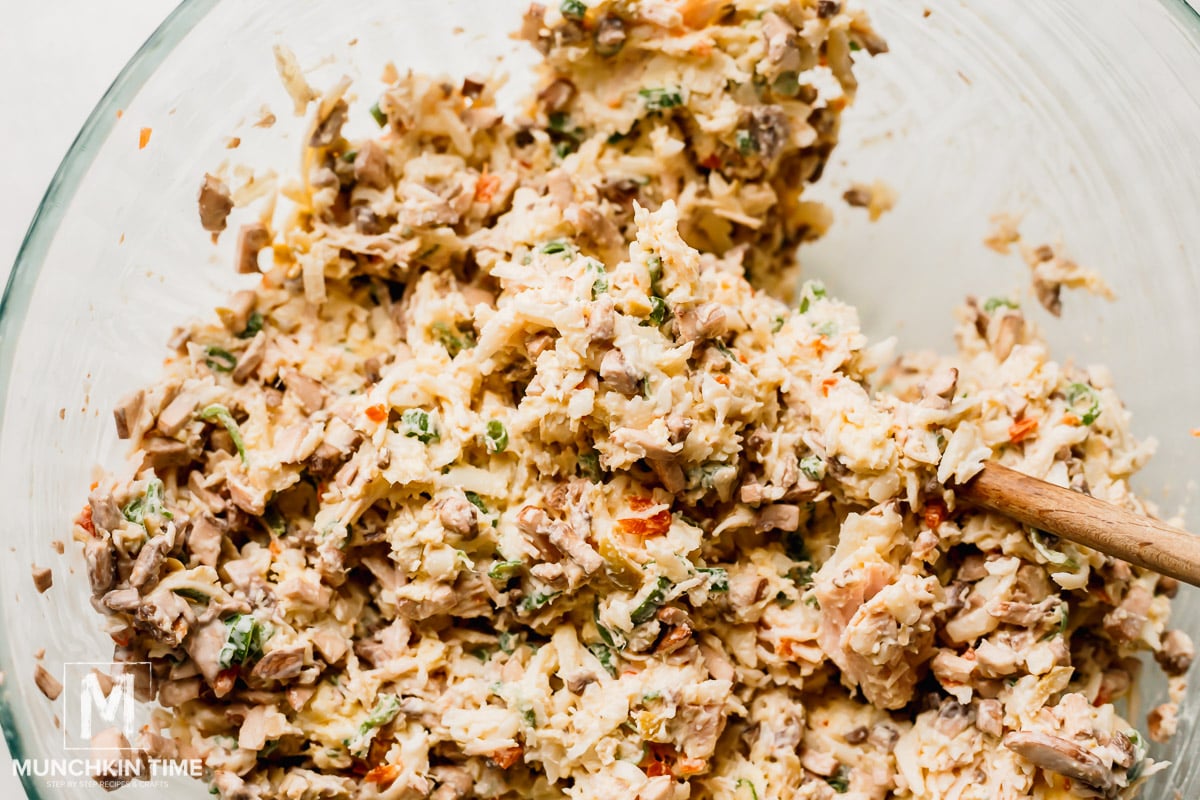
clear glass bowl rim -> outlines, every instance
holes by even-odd
[[[100,143],[106,140],[118,121],[117,111],[129,104],[172,51],[221,0],[182,0],[153,32],[121,70],[91,112],[62,159],[37,208],[19,248],[0,300],[0,424],[3,424],[19,334],[24,325],[31,295],[46,255],[82,180],[94,162]],[[8,692],[8,680],[17,680],[2,617],[0,617],[0,725],[13,762],[25,757],[25,750]],[[1187,27],[1190,35],[1200,42],[1200,10],[1187,0],[1158,0],[1159,5]],[[28,800],[41,800],[41,795],[31,773],[18,775]]]

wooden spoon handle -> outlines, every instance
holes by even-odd
[[[1033,527],[1137,565],[1200,587],[1200,537],[1087,495],[1057,486],[993,463],[986,463],[982,471],[962,486],[956,488],[956,495],[975,506],[993,511]]]

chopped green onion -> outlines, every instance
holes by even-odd
[[[568,115],[564,112],[558,111],[550,114],[548,118],[549,128],[554,131],[559,132],[564,132],[569,119]]]
[[[849,48],[852,52],[856,52],[862,49],[861,45],[855,41],[851,41],[849,44]]]
[[[394,694],[381,694],[378,698],[374,707],[367,717],[359,726],[357,734],[353,739],[345,741],[352,754],[361,757],[368,752],[371,741],[377,730],[392,721],[400,711],[400,699]]]
[[[799,460],[799,468],[804,475],[811,480],[818,481],[822,480],[826,473],[826,462],[814,453],[804,457]]]
[[[272,535],[277,538],[285,535],[287,530],[286,521],[283,516],[274,505],[268,505],[262,516],[262,520]]]
[[[587,11],[587,6],[580,0],[562,0],[560,7],[560,11],[564,17],[575,19],[583,19]]]
[[[211,600],[211,596],[197,589],[189,587],[172,588],[173,593],[177,595],[201,604],[208,604]]]
[[[541,253],[550,255],[566,253],[570,254],[575,252],[575,246],[562,240],[552,240],[541,247]]]
[[[555,591],[551,592],[538,592],[527,596],[522,599],[518,605],[518,611],[525,613],[540,609],[550,603],[560,592]]]
[[[800,531],[797,531],[786,534],[783,540],[784,549],[786,554],[794,561],[812,563],[812,559]]]
[[[603,472],[599,460],[599,454],[594,450],[592,451],[580,452],[577,458],[578,468],[582,475],[594,483],[599,483],[603,477]]]
[[[166,519],[173,519],[173,514],[164,507],[164,487],[162,481],[157,478],[151,478],[147,483],[144,494],[131,500],[122,510],[122,514],[128,521],[144,526],[145,517],[150,514],[157,515]]]
[[[420,409],[407,409],[401,415],[401,423],[405,436],[418,439],[423,445],[440,441],[440,435],[429,413]]]
[[[1053,549],[1044,541],[1043,536],[1048,535],[1037,529],[1029,528],[1029,538],[1035,550],[1052,565],[1064,567],[1069,570],[1074,570],[1077,566],[1073,559],[1064,553]]]
[[[248,459],[242,436],[238,425],[227,407],[220,404],[213,404],[203,409],[199,415],[201,419],[220,422],[224,426],[235,446],[243,464],[248,466]]]
[[[847,792],[849,788],[849,775],[848,771],[844,765],[840,765],[834,775],[824,779],[838,794]]]
[[[990,314],[1002,307],[1016,309],[1020,306],[1011,299],[1003,297],[990,297],[985,302],[983,307],[985,312]]]
[[[527,726],[533,728],[537,727],[537,720],[536,711],[531,707],[526,707],[521,711],[522,717]]]
[[[235,665],[245,664],[258,659],[262,654],[263,645],[270,635],[260,624],[256,618],[248,614],[237,614],[225,620],[227,631],[226,641],[218,655],[218,663],[222,669],[227,669]]]
[[[737,800],[760,800],[754,783],[746,779],[738,779],[735,786],[735,791],[737,795]]]
[[[515,576],[523,566],[523,562],[519,560],[496,561],[488,571],[488,577],[497,582],[506,582]]]
[[[379,127],[384,127],[387,123],[387,118],[380,108],[378,102],[377,102],[371,106],[369,110],[371,115]]]
[[[663,263],[661,257],[657,255],[651,255],[647,260],[647,269],[651,284],[652,293],[657,296],[661,295],[659,284],[663,276]]]
[[[606,644],[597,642],[588,644],[587,648],[597,659],[605,669],[612,677],[616,677],[617,673],[613,653],[610,647]]]
[[[652,619],[665,600],[665,595],[671,586],[671,582],[665,577],[660,576],[654,586],[646,595],[630,615],[631,622],[636,625],[642,624]]]
[[[438,341],[444,346],[451,358],[455,357],[464,350],[474,346],[476,342],[473,332],[466,332],[457,328],[453,328],[447,323],[439,321],[432,324],[432,328]]]
[[[615,639],[611,632],[600,622],[598,601],[593,608],[594,623],[597,629],[599,635],[604,643],[610,647],[616,647]]]
[[[646,88],[638,90],[638,94],[642,99],[648,111],[659,111],[683,105],[682,92],[680,88],[669,89],[665,88]]]
[[[773,82],[772,87],[776,93],[789,97],[794,97],[799,93],[800,87],[798,74],[793,71],[784,71],[777,76]]]
[[[805,313],[810,309],[810,301],[821,298],[826,297],[826,290],[822,282],[815,280],[805,281],[801,288],[801,292],[802,298],[799,305],[799,313]]]
[[[1074,410],[1081,400],[1088,402],[1088,409],[1079,415],[1083,425],[1090,425],[1097,419],[1101,412],[1098,394],[1093,387],[1087,384],[1078,382],[1070,385],[1066,395],[1068,403]]]
[[[520,635],[502,631],[498,633],[498,643],[501,651],[507,654],[511,654],[515,650]]]
[[[468,490],[464,492],[467,500],[479,510],[482,514],[490,514],[489,509],[479,494],[473,491]]]
[[[596,275],[591,287],[591,297],[593,300],[598,299],[599,296],[608,292],[610,287],[605,267],[600,262],[589,260],[587,264],[587,270]]]
[[[501,453],[505,451],[507,447],[509,439],[505,427],[501,421],[493,419],[487,422],[485,429],[485,441],[488,452],[493,453]]]
[[[264,322],[264,317],[260,312],[254,311],[249,315],[246,327],[240,332],[237,335],[239,339],[249,339],[254,337],[262,329]]]
[[[671,315],[670,309],[664,300],[657,296],[650,296],[651,311],[646,319],[655,327],[660,327]]]
[[[215,346],[208,346],[206,350],[205,364],[212,370],[225,373],[231,372],[237,366],[237,358],[233,354],[226,350]]]
[[[758,147],[757,143],[749,131],[745,129],[738,129],[735,133],[735,140],[739,151],[744,157],[758,151]]]
[[[344,162],[351,163],[356,159],[358,152],[359,151],[351,149],[346,151],[341,154],[341,158]]]
[[[728,573],[726,569],[722,568],[698,568],[696,572],[706,575],[708,582],[709,591],[721,593],[728,592],[729,588]]]
[[[772,319],[771,332],[774,333],[778,333],[784,325],[786,320],[784,316],[777,316]]]
[[[810,595],[805,599],[805,603],[810,606],[818,610],[820,610],[821,607],[819,602],[815,595]]]

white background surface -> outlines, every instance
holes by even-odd
[[[7,154],[0,183],[0,281],[5,281],[34,212],[59,163],[86,118],[122,67],[176,4],[170,0],[45,0],[17,5],[15,0],[5,0],[0,6],[0,107],[6,110],[0,122],[0,152]],[[25,795],[14,775],[6,745],[0,740],[0,799],[15,800]]]
[[[0,180],[0,281],[6,280],[17,251],[38,204],[59,163],[86,118],[124,64],[174,7],[174,0],[41,0],[16,7],[16,0],[0,2],[3,23],[0,27],[0,108],[6,109],[0,124],[0,151],[6,154],[3,176]],[[0,740],[0,799],[15,800],[24,794],[13,772],[6,745]],[[1200,0],[1187,0],[1195,6]]]

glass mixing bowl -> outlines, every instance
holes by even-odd
[[[1117,303],[1071,293],[1061,320],[1040,314],[1059,360],[1109,364],[1141,435],[1159,439],[1159,454],[1138,481],[1144,494],[1200,531],[1200,515],[1188,508],[1200,470],[1200,441],[1188,434],[1200,421],[1200,264],[1195,220],[1200,218],[1200,20],[1182,0],[1052,0],[1020,4],[978,0],[863,0],[892,46],[887,56],[860,60],[860,97],[845,119],[843,142],[815,194],[834,199],[838,221],[825,239],[801,252],[806,271],[858,306],[871,335],[897,335],[903,348],[950,346],[951,308],[965,296],[1027,291],[1028,271],[1017,256],[1001,257],[980,245],[994,212],[1024,214],[1023,231],[1030,242],[1062,241],[1079,262],[1099,272],[1118,293]],[[371,125],[362,108],[374,98],[383,63],[460,75],[499,67],[513,74],[512,93],[519,92],[533,51],[508,39],[526,0],[295,0],[286,6],[261,0],[190,0],[181,5],[131,62],[92,115],[52,183],[15,266],[0,316],[0,371],[4,385],[0,453],[0,508],[4,509],[6,556],[0,564],[0,721],[15,759],[60,759],[74,742],[62,720],[70,693],[52,704],[32,684],[36,651],[45,647],[44,665],[56,674],[65,662],[107,661],[112,648],[89,604],[80,556],[68,535],[98,464],[119,465],[125,449],[115,437],[109,409],[125,390],[154,379],[171,327],[253,280],[232,270],[232,233],[214,247],[198,224],[195,197],[202,174],[227,159],[288,175],[297,168],[302,126],[274,72],[271,44],[291,45],[319,88],[348,73],[362,99],[352,125]],[[1200,702],[1195,691],[1185,700],[1178,737],[1152,753],[1173,762],[1143,793],[1147,798],[1200,798],[1199,744],[1191,718]],[[899,191],[897,207],[874,225],[835,198],[852,182],[878,179]],[[105,797],[89,779],[24,778],[29,798]],[[1200,640],[1200,591],[1182,590],[1175,604],[1175,623]],[[207,797],[201,784],[181,777],[162,784],[172,797]],[[39,596],[31,583],[30,562],[54,568],[55,587]],[[1138,719],[1162,697],[1163,682],[1150,679],[1142,692]],[[279,119],[272,128],[253,127],[265,102]],[[239,149],[225,149],[230,136],[241,137]]]

